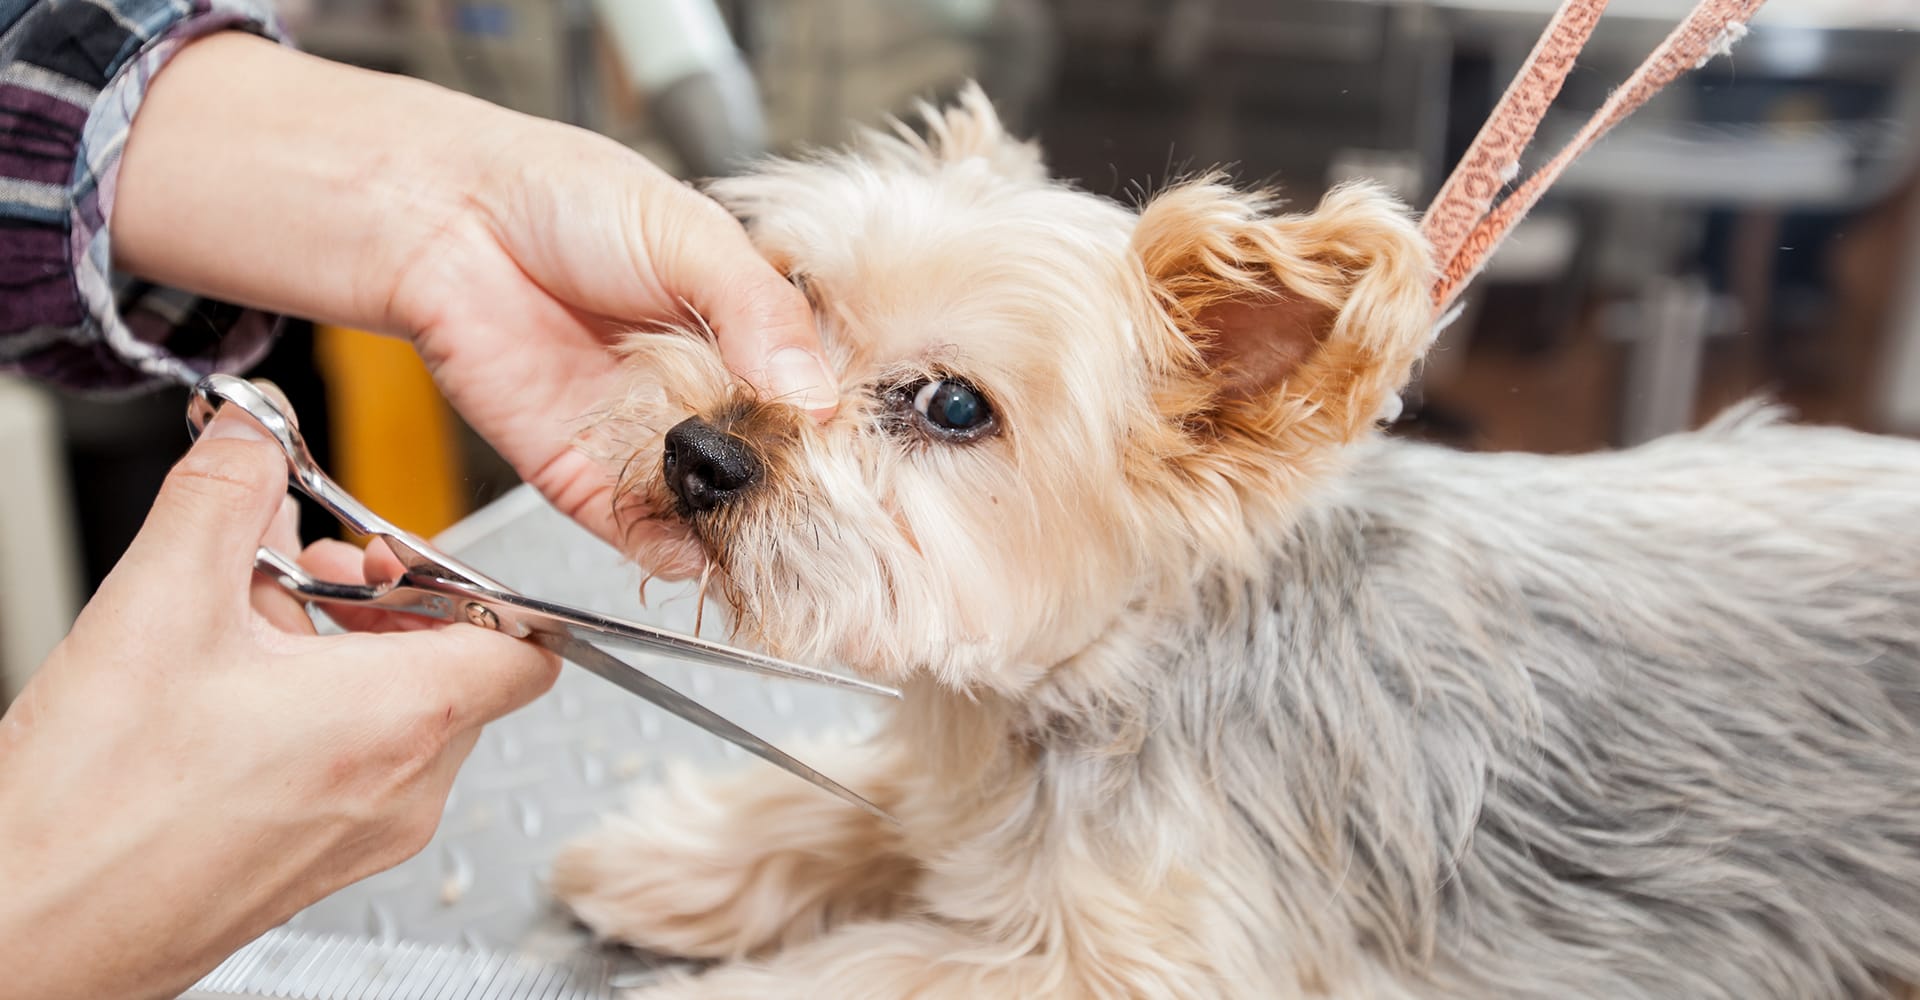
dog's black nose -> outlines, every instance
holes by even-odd
[[[667,432],[664,442],[663,470],[668,485],[679,499],[694,511],[710,511],[737,497],[762,477],[763,466],[744,440],[721,430],[696,416],[682,421]]]

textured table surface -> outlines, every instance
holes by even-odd
[[[568,666],[548,695],[487,729],[458,777],[439,832],[423,853],[399,867],[357,883],[314,905],[207,977],[188,997],[390,998],[397,1000],[561,998],[576,1000],[608,996],[613,985],[645,976],[639,961],[593,945],[555,909],[543,885],[548,866],[559,846],[623,803],[632,787],[655,780],[671,759],[725,767],[746,755],[579,668]],[[638,602],[638,569],[522,487],[458,525],[437,540],[449,552],[522,592],[680,631],[692,632],[694,601],[690,588],[650,584],[646,610]],[[619,654],[775,744],[790,745],[796,735],[864,728],[874,707],[867,699],[817,687],[686,665],[623,651]],[[709,638],[725,617],[710,605],[705,618]]]

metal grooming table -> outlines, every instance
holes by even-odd
[[[648,964],[639,956],[596,946],[553,905],[543,885],[550,862],[560,845],[623,805],[630,789],[658,780],[667,761],[681,760],[712,767],[743,765],[747,755],[570,665],[548,695],[488,728],[456,780],[440,830],[423,852],[403,865],[343,889],[241,950],[184,996],[185,1000],[282,997],[298,1000],[601,1000],[648,978]],[[442,549],[526,593],[691,633],[696,605],[690,586],[651,584],[647,610],[638,604],[639,569],[557,512],[524,486],[451,528],[435,541]],[[624,653],[659,678],[783,747],[802,734],[860,730],[871,724],[874,706],[856,695]],[[710,635],[725,627],[724,612],[710,605],[704,618]]]

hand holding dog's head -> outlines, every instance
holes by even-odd
[[[930,138],[869,136],[853,153],[773,166],[714,186],[715,196],[748,220],[757,245],[810,296],[847,399],[836,418],[819,427],[781,400],[758,398],[726,373],[710,341],[698,335],[640,334],[627,341],[635,390],[612,424],[628,461],[622,486],[635,556],[661,575],[691,575],[709,563],[746,629],[786,656],[839,661],[895,681],[920,668],[953,685],[1018,691],[1097,639],[1130,606],[1190,587],[1196,568],[1261,557],[1307,489],[1334,470],[1343,446],[1368,433],[1407,379],[1431,332],[1427,251],[1402,209],[1368,187],[1337,190],[1312,214],[1276,215],[1271,199],[1201,178],[1159,193],[1139,212],[1047,180],[1035,150],[1006,138],[985,99],[973,90],[952,111],[929,115]]]

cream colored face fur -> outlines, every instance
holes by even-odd
[[[1284,512],[1393,401],[1431,330],[1425,249],[1401,208],[1368,187],[1338,189],[1313,214],[1276,215],[1271,201],[1203,178],[1163,191],[1138,211],[1046,179],[1036,151],[1005,136],[984,97],[971,90],[953,111],[928,114],[929,135],[868,136],[852,154],[778,164],[714,186],[713,194],[745,220],[760,250],[809,294],[844,394],[839,413],[821,426],[727,375],[711,342],[697,335],[637,334],[626,342],[636,388],[610,426],[629,456],[620,494],[640,565],[669,578],[710,571],[748,632],[781,656],[837,662],[896,683],[922,671],[955,688],[1020,693],[1093,641],[1134,603],[1176,601],[1206,564],[1263,560]],[[692,415],[747,443],[766,476],[720,509],[697,512],[675,498],[662,473],[662,435]],[[949,441],[913,413],[913,399],[930,379],[969,384],[992,410],[992,430],[972,441]]]

